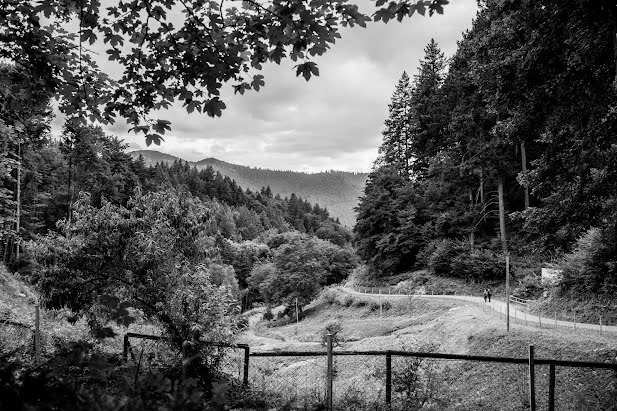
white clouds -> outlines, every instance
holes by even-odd
[[[222,96],[228,107],[221,118],[212,119],[200,114],[187,115],[179,106],[158,116],[172,121],[172,132],[159,147],[150,147],[190,160],[197,160],[207,157],[215,157],[225,161],[259,167],[312,171],[331,169],[366,171],[370,169],[377,153],[388,104],[395,85],[404,69],[413,76],[426,44],[434,37],[447,56],[452,54],[463,31],[470,27],[476,8],[476,0],[457,0],[446,6],[444,16],[423,17],[415,16],[402,22],[374,23],[365,28],[342,29],[342,36],[327,54],[317,60],[321,75],[308,81],[296,77],[292,62],[266,66],[262,72],[267,85],[259,92],[236,97],[227,89]],[[143,135],[126,134],[126,126],[122,124],[107,129],[132,144],[144,146]],[[363,0],[362,8],[366,9],[368,2]]]

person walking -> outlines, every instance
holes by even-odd
[[[488,294],[488,289],[485,288],[483,292],[484,301],[485,303],[487,302]]]
[[[491,297],[492,293],[490,287],[487,291],[488,302],[491,302]]]

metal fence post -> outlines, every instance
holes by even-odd
[[[535,384],[534,361],[534,346],[530,344],[529,349],[529,391],[530,411],[536,411],[535,396]]]
[[[391,403],[391,392],[392,388],[391,375],[391,352],[387,350],[386,357],[386,372],[385,391],[386,403],[388,408],[390,407]]]
[[[332,350],[333,346],[332,341],[332,334],[329,333],[327,336],[327,377],[326,375],[327,382],[326,386],[327,390],[327,402],[326,406],[328,411],[332,411],[333,403],[333,354]]]
[[[554,411],[555,409],[555,365],[550,363],[549,368],[549,397],[548,410],[550,411]]]
[[[244,358],[243,379],[243,384],[246,388],[248,386],[249,378],[249,360],[250,348],[248,345],[244,347]]]

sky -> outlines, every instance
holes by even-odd
[[[172,121],[172,131],[166,133],[160,146],[146,146],[143,134],[127,133],[128,127],[121,122],[104,128],[107,133],[116,135],[129,144],[131,150],[148,148],[171,154],[190,161],[211,157],[232,163],[254,167],[311,172],[327,170],[370,171],[381,142],[383,125],[388,113],[388,105],[395,86],[404,70],[413,77],[424,54],[424,48],[431,38],[435,39],[448,58],[452,55],[463,32],[470,27],[477,10],[476,0],[452,0],[444,9],[444,14],[424,17],[416,14],[400,23],[396,21],[369,23],[366,28],[343,28],[339,39],[326,54],[314,60],[319,64],[320,76],[311,78],[308,82],[303,77],[296,77],[292,61],[266,65],[262,71],[266,84],[259,92],[251,92],[234,96],[230,86],[223,89],[222,98],[228,107],[220,118],[212,118],[200,113],[187,114],[179,104],[156,117]],[[360,0],[361,10],[369,4],[367,0]],[[57,129],[62,119],[59,115],[55,120]]]

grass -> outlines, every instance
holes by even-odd
[[[444,277],[433,275],[427,270],[421,270],[399,274],[391,277],[381,278],[377,278],[370,276],[364,269],[360,269],[353,273],[346,285],[360,291],[366,290],[370,293],[395,294],[421,294],[474,295],[481,296],[484,288],[489,287],[491,288],[495,296],[505,295],[505,283],[496,281],[482,283],[469,282],[461,279]]]
[[[572,321],[576,316],[576,321],[597,324],[602,320],[603,325],[617,325],[617,305],[614,298],[595,294],[591,295],[576,295],[567,293],[558,296],[554,293],[547,298],[540,299],[532,308],[533,312],[550,317],[556,314],[560,318],[566,318]]]
[[[509,334],[497,314],[479,311],[477,307],[463,302],[425,299],[411,299],[393,300],[381,317],[374,307],[379,298],[350,295],[331,288],[305,310],[305,316],[298,326],[291,324],[280,327],[267,327],[265,323],[258,324],[255,332],[262,338],[275,335],[279,345],[270,349],[298,350],[305,351],[307,342],[311,342],[314,350],[324,350],[319,342],[323,328],[332,321],[340,322],[344,344],[342,350],[389,350],[422,351],[429,347],[429,351],[526,358],[530,343],[535,346],[537,357],[605,362],[616,362],[617,346],[613,336],[602,336],[565,329],[542,329],[527,327],[520,323],[513,324]],[[421,376],[422,384],[416,384],[414,392],[422,394],[431,380],[433,385],[428,394],[434,398],[421,409],[528,410],[528,374],[526,365],[444,360],[430,360],[413,372],[413,364],[395,356],[392,360],[393,379],[398,385],[394,392],[393,409],[417,409],[406,398],[406,387],[414,375]],[[384,404],[384,378],[385,356],[343,356],[335,358],[335,397],[340,403],[355,404],[355,409],[377,409]],[[559,410],[609,409],[617,403],[617,379],[613,371],[557,367],[556,404]],[[269,366],[260,358],[262,368],[269,368],[268,384],[272,387],[323,373],[313,364],[302,363],[307,358],[273,357]],[[536,370],[537,402],[538,410],[548,407],[548,366],[538,366]]]

